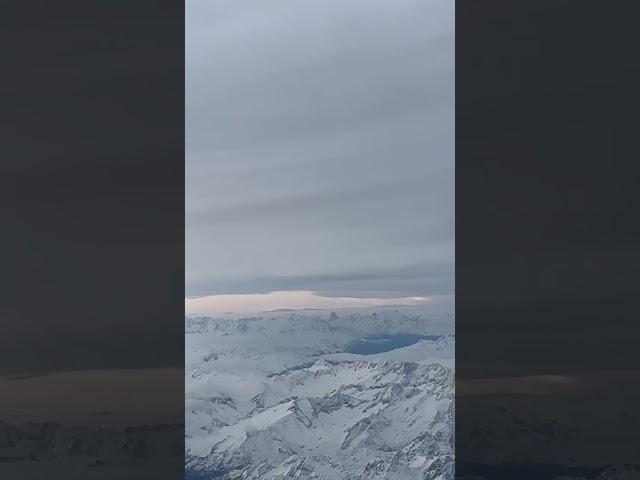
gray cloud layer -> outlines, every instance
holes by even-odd
[[[305,2],[215,1],[196,0],[187,3],[186,179],[187,195],[186,230],[186,295],[259,292],[281,289],[316,289],[329,295],[424,295],[453,293],[454,233],[454,80],[453,3],[444,0],[383,2],[326,0]]]

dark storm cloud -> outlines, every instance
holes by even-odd
[[[314,289],[330,295],[421,295],[453,293],[453,172],[453,6],[450,2],[402,0],[388,5],[358,0],[347,2],[330,1],[294,2],[189,2],[187,10],[187,142],[186,295],[263,292],[286,289]],[[415,267],[420,273],[405,274]]]

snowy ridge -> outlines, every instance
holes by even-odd
[[[275,480],[292,477],[302,479],[453,479],[454,393],[452,321],[432,321],[395,312],[351,316],[341,318],[334,314],[328,317],[288,315],[279,318],[223,319],[187,318],[186,417],[187,478]],[[374,342],[387,342],[388,351],[367,355],[344,352],[355,341],[382,334],[391,336]],[[413,344],[391,349],[396,334],[420,335]]]

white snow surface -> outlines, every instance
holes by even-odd
[[[185,320],[186,364],[185,378],[186,400],[186,478],[269,480],[289,478],[327,480],[404,479],[452,480],[454,456],[454,350],[453,319],[451,315],[424,317],[392,310],[364,314],[306,313],[264,314],[251,318],[211,318],[187,316]],[[344,352],[354,343],[377,335],[420,335],[422,339],[411,345],[369,355]]]

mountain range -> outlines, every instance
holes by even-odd
[[[453,317],[447,314],[430,318],[393,311],[372,313],[335,314],[274,312],[251,318],[223,318],[187,317],[185,321],[186,341],[186,479],[269,480],[289,478],[342,480],[405,479],[449,480],[454,476],[454,353]]]

